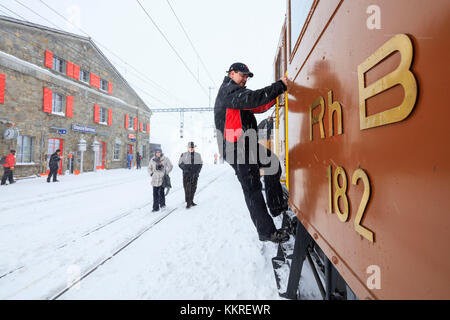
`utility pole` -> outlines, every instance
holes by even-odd
[[[209,107],[211,107],[211,90],[215,88],[213,87],[208,87],[209,91]]]

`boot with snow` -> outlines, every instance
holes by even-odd
[[[262,241],[270,241],[276,243],[285,242],[289,240],[289,236],[284,230],[278,229],[280,230],[277,230],[268,236],[260,235],[259,236],[259,240]]]

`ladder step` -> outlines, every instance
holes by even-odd
[[[280,295],[281,295],[286,292],[289,275],[290,269],[290,264],[276,257],[272,259],[272,263],[276,281],[278,291]]]

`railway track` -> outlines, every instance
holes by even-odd
[[[110,220],[87,231],[77,238],[70,240],[56,247],[57,250],[79,241],[84,238],[109,226],[120,220],[149,206],[153,204],[152,200],[124,212],[118,215]],[[179,204],[179,205],[154,221],[150,225],[139,231],[137,235],[133,237],[120,246],[114,253],[96,263],[83,274],[77,282],[79,282],[93,272],[100,266],[109,260],[136,240],[155,225],[161,221],[177,209],[182,203]],[[20,270],[27,269],[27,265],[23,265],[13,269],[13,270],[7,272],[0,276],[0,280],[15,273]],[[204,185],[198,189],[197,194],[201,192],[220,177],[221,173],[215,176]],[[50,297],[56,299],[70,289],[65,288],[57,293]],[[183,189],[183,187],[178,187],[171,192],[169,196]],[[26,288],[36,282],[38,282],[46,276],[43,276],[24,288]],[[70,287],[73,287],[77,283],[73,283]],[[49,274],[53,272],[56,270],[51,270]],[[36,261],[32,264],[35,265]]]
[[[59,192],[55,195],[46,193],[38,194],[27,200],[19,199],[17,201],[13,200],[10,202],[15,204],[13,205],[0,207],[0,211],[2,214],[8,210],[15,209],[36,204],[38,203],[50,201],[55,199],[77,195],[99,189],[112,187],[123,184],[128,183],[135,182],[140,177],[134,177],[127,179],[122,179],[116,183],[104,183],[92,184],[78,188],[72,189],[65,191]],[[140,179],[148,179],[148,177],[143,177]]]
[[[145,233],[168,216],[175,211],[179,209],[179,205],[169,211],[165,215],[161,217],[156,221],[142,230],[134,237],[121,246],[112,254],[105,258],[101,261],[90,268],[84,273],[78,279],[68,286],[48,298],[48,300],[55,300],[57,299],[66,293],[72,288],[76,285],[82,280],[89,276],[101,266],[118,254],[127,247],[142,236]],[[198,194],[219,178],[221,175],[219,175],[212,179],[205,185],[198,189]]]

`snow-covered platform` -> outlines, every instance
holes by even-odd
[[[225,165],[205,165],[201,173],[195,200],[199,205],[188,210],[185,207],[181,171],[177,168],[171,173],[172,189],[166,199],[167,209],[152,214],[152,190],[146,168],[139,170],[122,169],[59,177],[60,183],[46,183],[45,178],[25,180],[0,189],[0,299],[251,299],[279,299],[271,261],[277,250],[276,244],[260,242],[247,210],[241,188],[230,166]]]

